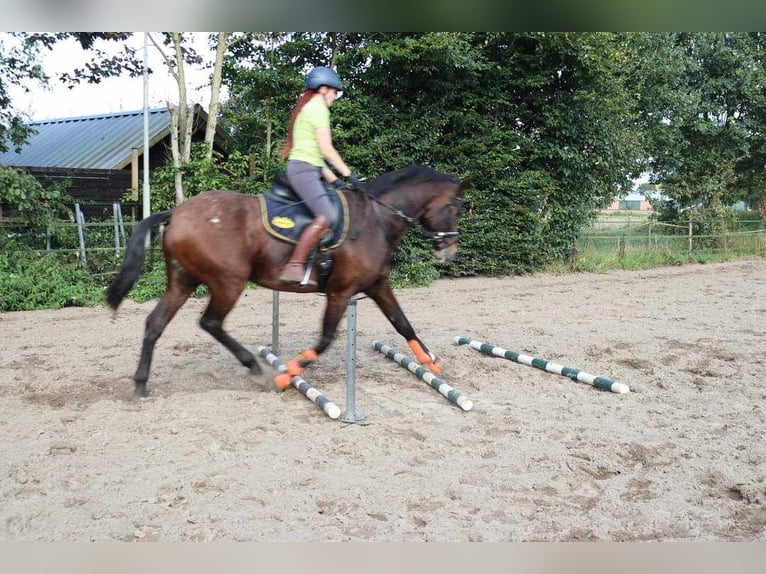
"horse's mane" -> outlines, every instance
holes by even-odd
[[[367,193],[376,198],[388,190],[404,184],[408,184],[449,181],[457,184],[457,177],[443,173],[423,165],[412,164],[404,168],[386,173],[369,182],[366,186]]]

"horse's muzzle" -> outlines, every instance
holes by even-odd
[[[452,262],[457,252],[458,247],[457,243],[453,243],[453,244],[443,247],[434,251],[434,256],[442,263],[448,263]]]

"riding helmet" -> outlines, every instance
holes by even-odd
[[[325,67],[314,67],[308,75],[306,79],[306,89],[317,90],[320,86],[325,85],[334,88],[339,91],[343,90],[338,74],[332,69]]]

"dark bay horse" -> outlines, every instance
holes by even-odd
[[[140,360],[134,378],[136,396],[145,396],[154,347],[166,326],[200,283],[208,287],[209,303],[200,320],[200,326],[233,353],[240,362],[254,373],[262,372],[255,356],[223,330],[223,322],[249,281],[273,290],[297,292],[325,291],[326,299],[321,335],[317,344],[301,353],[288,363],[288,372],[277,377],[276,384],[283,389],[331,344],[350,298],[361,292],[372,298],[399,334],[405,338],[419,362],[438,374],[435,357],[418,337],[395,297],[389,281],[393,252],[406,231],[417,224],[434,246],[434,255],[442,262],[451,262],[457,250],[457,220],[463,204],[463,185],[454,177],[423,166],[411,166],[383,175],[369,182],[361,192],[344,191],[349,214],[347,239],[332,252],[332,271],[319,287],[283,283],[277,279],[294,246],[273,237],[264,228],[258,196],[214,190],[193,197],[173,209],[151,215],[136,226],[128,242],[120,271],[107,290],[106,302],[115,311],[143,271],[146,234],[154,227],[167,223],[162,239],[167,277],[166,291],[146,320]]]

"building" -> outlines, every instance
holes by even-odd
[[[660,199],[663,197],[659,185],[645,184],[641,184],[636,190],[632,190],[622,197],[615,198],[606,211],[610,212],[627,211],[651,212],[653,209],[650,203],[650,199]]]
[[[127,193],[131,193],[136,200],[140,200],[139,185],[143,178],[144,110],[129,112],[122,112],[30,122],[36,132],[21,149],[0,153],[0,165],[25,169],[44,185],[59,181],[67,181],[66,194],[86,205],[108,205],[123,198]],[[150,109],[148,118],[149,164],[150,171],[171,161],[170,142],[171,116],[167,108]],[[208,117],[200,105],[194,106],[192,141],[203,141]],[[218,126],[214,143],[216,151],[225,154],[231,146],[231,137]]]

